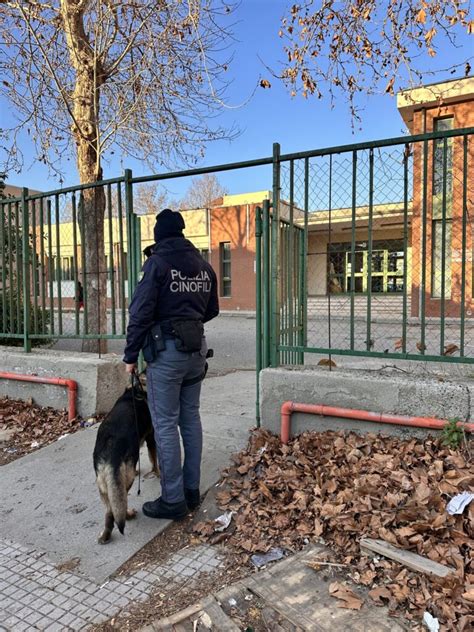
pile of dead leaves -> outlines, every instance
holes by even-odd
[[[15,400],[7,398],[0,398],[0,465],[5,464],[35,450],[51,443],[63,435],[72,433],[80,428],[80,419],[69,421],[67,411],[59,411],[49,407],[40,407],[34,404],[32,400],[27,401]]]
[[[426,610],[445,624],[447,630],[468,630],[474,622],[472,611],[474,603],[474,502],[460,515],[450,516],[446,511],[447,502],[457,493],[474,488],[474,473],[468,452],[456,452],[442,446],[438,439],[404,439],[336,432],[304,433],[286,445],[268,431],[258,430],[252,436],[247,449],[235,457],[235,464],[224,475],[223,490],[218,497],[219,506],[234,513],[231,527],[226,532],[227,541],[242,552],[244,557],[278,546],[293,552],[313,540],[327,543],[336,554],[339,562],[349,565],[351,581],[370,589],[369,598],[381,605],[387,605],[394,616],[401,615],[419,622]],[[389,560],[369,558],[361,552],[359,542],[362,537],[378,538],[456,569],[454,576],[442,580],[419,574]],[[196,532],[211,540],[216,538],[213,522],[203,522],[196,525]]]

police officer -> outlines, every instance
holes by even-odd
[[[154,426],[161,477],[162,496],[156,500],[143,504],[143,512],[149,517],[165,519],[180,519],[201,503],[199,489],[202,446],[202,430],[199,411],[201,383],[204,376],[207,350],[203,324],[217,316],[219,312],[216,275],[211,266],[203,260],[199,252],[183,235],[185,225],[182,214],[165,208],[157,216],[154,232],[155,242],[143,267],[141,277],[129,307],[129,322],[124,356],[127,372],[131,373],[135,369],[139,351],[143,348],[147,366],[147,383],[148,401]],[[184,446],[184,463],[182,467],[179,432]]]

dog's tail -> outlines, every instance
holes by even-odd
[[[107,463],[100,463],[97,469],[97,483],[102,496],[107,507],[112,513],[116,525],[121,534],[124,534],[127,510],[127,497],[128,493],[127,489],[126,472],[125,464],[122,464],[118,471],[114,471],[111,465]]]

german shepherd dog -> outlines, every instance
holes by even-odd
[[[98,430],[93,456],[93,460],[99,492],[106,509],[104,529],[97,541],[101,544],[109,542],[115,522],[121,534],[124,534],[125,520],[135,518],[137,511],[127,507],[127,495],[135,479],[140,447],[146,442],[150,461],[152,466],[152,472],[159,476],[154,432],[145,392],[139,383],[134,382],[117,401],[110,412],[101,424]]]

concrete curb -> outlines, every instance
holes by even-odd
[[[279,434],[280,430],[280,409],[283,402],[289,400],[304,403],[314,403],[360,409],[377,412],[435,417],[446,419],[458,418],[464,422],[472,418],[471,403],[474,397],[474,381],[467,379],[451,381],[413,375],[384,375],[374,371],[336,369],[330,372],[322,368],[300,370],[266,369],[261,373],[260,389],[261,425]],[[409,433],[425,436],[426,431],[375,423],[322,417],[298,413],[293,415],[292,434],[297,434],[305,430],[348,430],[403,435]]]
[[[123,368],[123,363],[118,356],[106,355],[101,358],[89,353],[75,353],[45,349],[36,349],[29,353],[10,347],[1,347],[3,361],[2,366],[3,370],[15,373],[35,375],[47,377],[58,377],[75,379],[78,383],[77,412],[82,418],[109,411],[128,383],[128,377]],[[18,382],[14,380],[0,379],[0,396],[8,396],[12,398],[27,400],[31,398],[41,406],[49,406],[58,409],[67,407],[67,389],[49,385]]]

